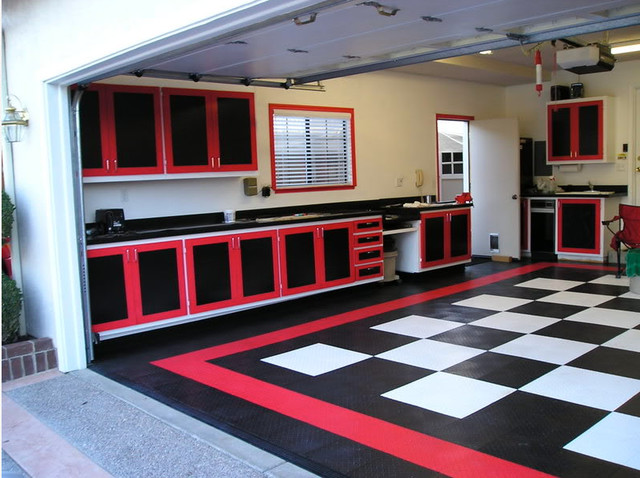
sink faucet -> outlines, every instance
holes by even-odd
[[[594,184],[589,180],[588,182],[588,186],[590,191],[594,191]]]

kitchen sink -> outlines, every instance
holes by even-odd
[[[592,190],[594,191],[588,190],[582,190],[584,191],[561,192],[557,192],[554,194],[561,195],[597,195],[608,196],[614,194],[614,191],[606,191]]]
[[[290,215],[280,216],[261,218],[257,218],[255,221],[259,223],[270,222],[284,221],[291,220],[310,219],[319,217],[323,217],[329,215],[329,213],[303,213],[299,214],[294,214]]]

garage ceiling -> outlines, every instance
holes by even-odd
[[[567,47],[568,43],[554,40],[566,38],[579,45],[595,42],[612,44],[640,39],[640,3],[636,0],[389,0],[379,2],[359,1],[328,1],[311,4],[289,16],[280,15],[268,18],[251,27],[246,26],[214,36],[187,49],[144,62],[137,71],[138,75],[226,82],[260,85],[260,80],[276,81],[289,87],[344,76],[390,68],[412,73],[469,80],[471,70],[473,81],[507,85],[533,82],[532,50],[539,47],[543,55],[543,64],[548,73],[553,67],[554,49]],[[489,49],[495,51],[491,57],[479,57],[478,52]]]

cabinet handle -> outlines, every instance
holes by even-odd
[[[118,164],[117,159],[115,159],[113,160],[114,166],[114,171],[115,173],[118,169]]]
[[[138,253],[137,248],[134,248],[134,262],[138,262]]]
[[[215,158],[213,157],[211,157],[211,168],[214,169],[215,169]]]
[[[110,161],[108,158],[106,161],[106,168],[107,172],[110,172]]]

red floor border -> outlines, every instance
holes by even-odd
[[[217,389],[258,405],[429,469],[454,477],[500,476],[509,477],[541,477],[550,475],[478,451],[430,436],[360,413],[331,404],[212,364],[207,361],[291,339],[393,310],[442,297],[550,267],[571,267],[610,270],[616,269],[607,266],[546,263],[534,263],[449,286],[370,306],[269,333],[156,361],[152,364],[182,376]]]

